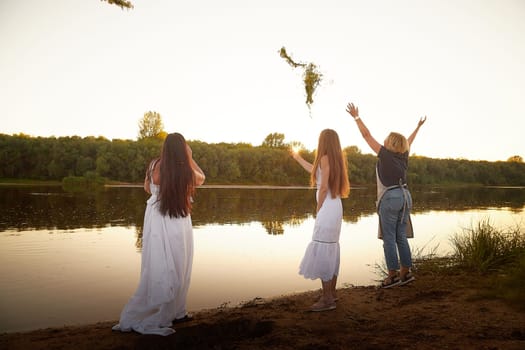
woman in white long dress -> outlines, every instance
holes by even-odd
[[[145,177],[144,190],[152,195],[147,202],[144,221],[142,255],[141,272],[139,284],[134,294],[124,308],[120,316],[120,322],[112,329],[125,332],[134,331],[144,334],[170,335],[176,331],[172,328],[172,321],[187,318],[186,299],[191,276],[193,255],[193,235],[191,217],[191,203],[195,188],[206,180],[204,173],[193,159],[191,150],[181,133],[172,133],[167,136],[162,147],[161,157],[151,162]]]
[[[309,279],[321,279],[323,293],[320,299],[311,307],[310,311],[323,311],[335,309],[337,276],[339,272],[340,256],[339,238],[341,229],[343,209],[341,199],[348,196],[350,188],[347,169],[347,162],[340,145],[338,134],[334,130],[326,129],[320,133],[316,155],[313,165],[309,163],[296,152],[293,152],[293,157],[305,170],[311,174],[311,184],[317,186],[316,197],[317,205],[313,236],[307,248],[300,265],[300,274]]]

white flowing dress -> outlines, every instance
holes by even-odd
[[[160,213],[157,200],[159,189],[158,185],[150,183],[151,197],[147,200],[144,222],[141,272],[139,284],[134,294],[124,308],[121,314],[119,323],[112,329],[127,332],[132,330],[144,334],[170,335],[176,331],[172,327],[172,320],[184,317],[186,313],[186,301],[192,269],[193,253],[193,234],[191,216],[189,215],[183,218],[171,218]]]
[[[332,198],[330,190],[328,192],[326,198],[315,219],[314,230],[312,240],[307,247],[299,269],[299,274],[306,278],[313,279],[319,278],[323,281],[328,281],[339,274],[340,258],[340,249],[339,240],[341,228],[343,211],[340,195]],[[322,175],[319,167],[316,174],[317,184],[316,200],[319,201],[319,189]]]

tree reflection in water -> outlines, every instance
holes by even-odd
[[[8,230],[22,231],[31,230],[69,230],[79,228],[95,229],[111,226],[135,227],[137,237],[136,246],[140,251],[142,244],[142,231],[147,195],[141,187],[109,187],[99,191],[80,193],[67,193],[57,186],[0,186],[0,232]],[[297,226],[315,214],[315,189],[306,189],[199,188],[196,193],[192,217],[194,226],[236,224],[259,222],[270,235],[283,235],[287,225]],[[525,203],[525,188],[493,187],[416,187],[411,189],[414,202],[413,214],[434,210],[452,210],[456,211],[492,208],[505,208],[515,212],[523,211]],[[375,186],[352,188],[349,198],[343,200],[344,213],[343,220],[347,222],[357,222],[361,217],[375,214]]]

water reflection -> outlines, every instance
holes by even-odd
[[[0,330],[11,331],[67,324],[88,323],[117,318],[123,306],[136,287],[140,270],[140,257],[133,245],[140,251],[142,243],[141,230],[147,196],[141,188],[111,188],[91,193],[65,193],[58,187],[0,187],[0,239]],[[189,305],[190,311],[219,306],[229,301],[232,305],[258,297],[267,297],[319,288],[318,281],[305,280],[296,271],[314,227],[315,191],[311,189],[228,189],[203,188],[198,190],[193,214],[195,250]],[[471,222],[488,216],[496,220],[495,224],[511,224],[522,219],[525,202],[525,189],[487,188],[425,188],[412,189],[415,204],[413,221],[417,229],[416,236],[410,243],[414,249],[439,245],[438,254],[450,252],[447,243],[450,235]],[[346,283],[365,285],[373,283],[377,277],[371,265],[382,260],[381,242],[376,238],[377,222],[374,205],[375,188],[353,189],[349,198],[344,200],[344,222],[342,226],[340,286]]]
[[[100,228],[113,226],[136,227],[140,239],[147,194],[139,187],[127,188],[115,187],[88,193],[66,193],[59,187],[16,187],[0,186],[0,232],[8,230],[69,230],[79,228]],[[299,225],[307,218],[315,214],[315,191],[311,189],[269,189],[201,188],[197,191],[192,218],[195,226],[214,224],[242,224],[256,221],[262,223],[268,234],[274,235],[283,234],[285,225]],[[496,207],[503,207],[518,212],[525,206],[525,188],[481,187],[421,187],[412,189],[414,201],[413,213],[421,213],[432,210],[454,210],[458,211]],[[361,217],[375,214],[375,187],[353,189],[348,199],[343,200],[345,222],[357,222]]]
[[[58,186],[36,187],[12,187],[0,186],[0,231],[13,230],[23,231],[30,230],[69,230],[79,228],[100,228],[108,226],[133,226],[137,224],[137,219],[144,215],[145,196],[144,191],[139,191],[135,188],[114,188],[98,191],[83,193],[66,193]]]

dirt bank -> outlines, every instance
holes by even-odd
[[[415,282],[409,285],[386,290],[368,287],[342,288],[338,292],[337,310],[320,313],[312,313],[306,311],[319,295],[319,291],[281,297],[270,300],[254,300],[236,308],[222,308],[195,313],[193,322],[176,325],[176,333],[168,337],[148,336],[132,333],[111,332],[114,321],[83,326],[47,329],[0,335],[0,348],[7,349],[317,349],[525,349],[525,312],[517,310],[498,300],[479,298],[480,291],[490,286],[490,282],[475,276],[455,275],[439,275],[429,272],[419,271]]]

